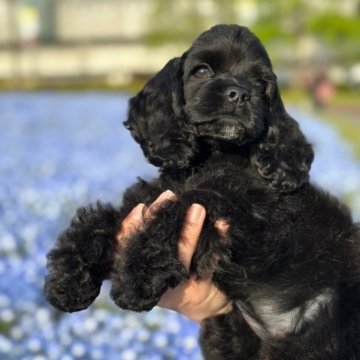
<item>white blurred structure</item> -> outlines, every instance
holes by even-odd
[[[124,40],[128,41],[140,38],[152,27],[150,19],[155,10],[166,4],[175,3],[176,14],[169,14],[168,21],[176,21],[177,15],[185,13],[190,9],[194,9],[210,23],[218,19],[219,5],[216,0],[161,0],[121,0],[0,0],[0,45],[11,44],[18,40],[21,32],[21,27],[32,23],[32,27],[40,26],[40,37],[57,41],[75,41]],[[261,11],[266,13],[266,2],[262,0],[231,0],[231,7],[227,8],[227,1],[222,3],[222,9],[231,11],[238,23],[249,26],[256,21]],[[350,16],[358,12],[359,0],[323,0],[314,2],[313,0],[302,0],[304,4],[309,3],[315,9],[319,11],[330,10],[334,13],[338,12]],[[282,6],[279,1],[279,8]]]
[[[56,38],[60,41],[80,41],[99,40],[103,39],[110,40],[116,40],[120,39],[133,40],[143,36],[148,28],[149,15],[152,9],[151,1],[145,0],[134,0],[130,1],[122,0],[62,0],[56,2],[54,15],[55,30]]]
[[[109,86],[117,86],[125,84],[132,80],[131,78],[132,74],[139,75],[146,75],[159,71],[161,67],[165,65],[169,58],[177,56],[181,51],[185,50],[172,45],[162,47],[154,51],[149,51],[146,47],[136,44],[93,44],[73,47],[66,47],[50,46],[35,48],[25,48],[20,51],[14,50],[10,51],[6,50],[0,50],[0,79],[11,79],[15,78],[28,79],[46,79],[50,80],[71,79],[99,78],[101,82],[105,81]]]
[[[14,5],[9,2],[4,0],[0,0],[0,45],[12,43],[16,41],[17,37],[17,28],[12,15],[14,11]]]
[[[169,42],[155,50],[146,45],[144,40],[153,27],[164,21],[169,28],[183,25],[175,22],[182,17],[194,24],[197,20],[192,20],[191,15],[195,13],[203,20],[200,25],[201,29],[230,18],[237,23],[250,26],[266,11],[266,0],[233,0],[219,3],[215,0],[0,0],[0,82],[15,79],[20,80],[39,80],[98,79],[114,86],[125,84],[135,76],[146,76],[159,70],[171,57],[180,55],[189,45]],[[313,65],[317,62],[325,63],[330,57],[320,41],[313,36],[305,34],[297,38],[297,43],[288,47],[281,44],[277,52],[281,55],[283,73],[293,71],[288,64],[297,63],[298,70],[302,65],[307,72],[309,63]],[[313,2],[313,0],[302,0],[321,10],[328,9],[345,14],[357,13],[358,0],[324,0]],[[157,19],[156,14],[159,9],[170,4],[169,11]],[[340,79],[342,69],[334,69],[334,79]],[[358,79],[358,72],[356,67],[352,70]],[[345,83],[346,76],[341,76],[342,82]]]

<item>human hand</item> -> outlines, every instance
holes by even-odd
[[[199,279],[193,276],[191,278],[174,288],[169,288],[162,296],[158,304],[160,307],[176,311],[191,319],[200,323],[205,318],[225,313],[230,311],[232,307],[231,303],[219,289],[213,284],[211,276],[205,279]],[[188,210],[181,236],[179,240],[179,257],[185,267],[189,269],[193,257],[206,215],[206,210],[201,205],[193,204]],[[161,203],[166,200],[176,201],[175,195],[170,191],[166,191],[160,195],[158,199],[147,208],[142,204],[137,205],[124,220],[117,238],[120,246],[127,246],[123,243],[128,236],[140,229],[145,219],[148,220],[156,215],[156,210]],[[215,225],[219,232],[220,236],[225,236],[228,226],[224,221],[218,220]]]

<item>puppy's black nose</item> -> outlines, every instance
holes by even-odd
[[[250,100],[250,92],[246,89],[241,87],[233,86],[232,86],[228,88],[227,89],[225,93],[225,94],[229,101],[233,103],[242,103],[246,102]]]

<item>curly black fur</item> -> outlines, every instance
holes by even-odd
[[[125,192],[122,207],[118,209],[102,205],[80,210],[70,226],[59,238],[56,247],[48,255],[49,274],[46,279],[45,289],[47,297],[54,306],[66,311],[75,311],[88,307],[97,295],[103,279],[112,278],[112,299],[122,308],[137,311],[150,310],[168,287],[174,287],[192,274],[203,277],[213,274],[214,283],[234,303],[232,313],[207,319],[203,322],[200,342],[206,359],[302,360],[360,359],[360,226],[353,223],[349,211],[334,198],[310,184],[307,179],[314,153],[295,122],[285,111],[267,53],[257,38],[246,27],[219,25],[202,34],[182,57],[171,60],[131,101],[126,125],[150,162],[160,167],[160,177],[150,183],[140,180]],[[149,205],[165,189],[171,189],[177,196],[177,201],[164,203],[157,213],[157,217],[128,239],[126,249],[118,249],[115,238],[121,222],[134,206],[141,202]],[[178,243],[186,211],[192,203],[203,204],[207,211],[207,217],[189,272],[178,259]],[[217,218],[226,219],[230,225],[226,239],[220,237],[213,225]]]

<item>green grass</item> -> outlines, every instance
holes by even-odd
[[[0,334],[8,334],[10,331],[13,325],[13,324],[12,320],[11,322],[0,322]]]

